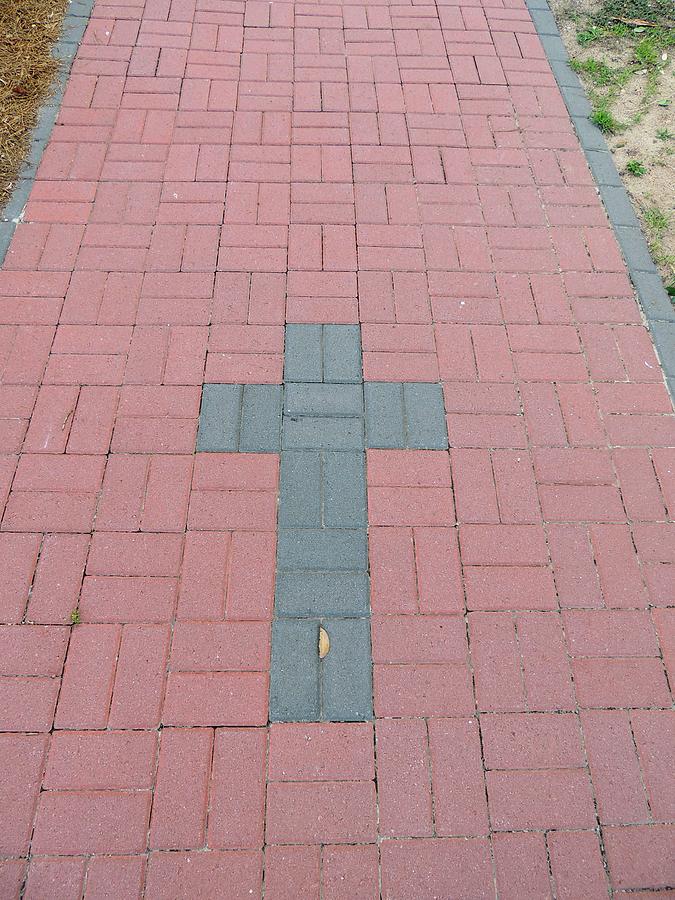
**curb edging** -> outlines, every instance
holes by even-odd
[[[653,340],[671,397],[675,399],[675,309],[666,291],[643,234],[631,201],[618,172],[612,155],[601,132],[590,120],[591,107],[582,83],[569,64],[569,55],[562,40],[558,26],[547,0],[524,0],[569,113],[580,144],[595,180],[597,188],[618,242],[645,319]]]

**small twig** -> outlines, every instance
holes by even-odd
[[[663,25],[645,20],[621,17],[612,17],[612,21],[615,21],[634,26],[656,28],[661,27],[670,28],[670,25]]]

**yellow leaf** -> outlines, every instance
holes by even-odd
[[[322,660],[328,653],[330,649],[330,642],[328,634],[324,628],[320,626],[319,633],[319,639],[318,646],[319,656]]]

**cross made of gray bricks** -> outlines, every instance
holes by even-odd
[[[372,659],[370,640],[370,593],[367,544],[366,448],[447,449],[448,443],[441,385],[433,383],[363,382],[360,325],[286,325],[283,385],[241,384],[204,384],[197,443],[197,451],[275,453],[281,454],[277,543],[277,560],[270,682],[270,721],[361,721],[373,718]],[[318,650],[319,627],[323,627],[330,638],[330,651],[321,659]]]

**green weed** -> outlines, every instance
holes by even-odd
[[[626,165],[626,171],[631,175],[636,177],[640,177],[646,174],[647,170],[646,166],[642,162],[638,160],[630,160]]]
[[[670,215],[656,206],[647,208],[643,212],[643,217],[647,227],[654,237],[662,237],[667,230],[670,224]]]
[[[586,45],[600,39],[605,36],[606,33],[604,29],[593,26],[578,31],[576,37],[578,43],[582,46]]]
[[[625,67],[619,69],[610,67],[606,63],[594,59],[590,59],[581,61],[575,59],[570,64],[574,71],[585,74],[595,85],[600,87],[619,86],[623,85],[630,77],[632,73],[630,69]]]
[[[643,66],[653,66],[658,64],[660,60],[660,55],[657,49],[651,39],[647,38],[639,42],[635,48],[635,56],[638,62]]]
[[[590,116],[591,121],[605,134],[615,134],[620,131],[622,126],[605,103],[599,103]]]

